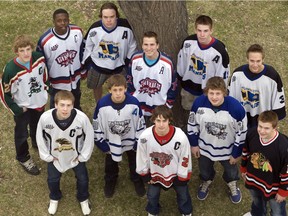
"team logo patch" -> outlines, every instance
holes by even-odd
[[[143,69],[141,66],[136,66],[135,70],[140,71]]]
[[[163,168],[168,165],[170,165],[171,162],[173,158],[173,155],[172,154],[168,154],[161,152],[153,152],[149,155],[151,158],[151,162],[152,160],[154,164],[159,166],[159,167]]]
[[[58,143],[58,147],[54,148],[55,151],[59,151],[60,152],[65,151],[72,150],[74,151],[75,149],[73,147],[71,142],[65,138],[60,138],[56,140],[56,143]]]
[[[59,45],[57,44],[55,44],[55,45],[51,47],[51,51],[56,51],[58,49]]]
[[[253,153],[250,160],[253,165],[254,168],[257,169],[262,169],[263,172],[272,172],[272,167],[270,163],[262,153]]]
[[[186,49],[192,46],[191,45],[190,43],[185,43],[185,46],[184,46]]]
[[[227,126],[225,125],[214,122],[205,122],[205,128],[208,134],[210,134],[217,137],[219,139],[225,140],[227,136],[228,133],[225,131]]]
[[[96,36],[97,32],[95,31],[93,31],[89,33],[89,37],[93,37]]]
[[[93,121],[92,123],[94,130],[98,130],[99,129],[99,125],[98,121]]]
[[[260,93],[259,90],[254,89],[256,90],[254,90],[249,88],[242,87],[241,89],[242,99],[241,104],[244,106],[249,105],[247,106],[251,106],[251,108],[254,108],[259,106],[259,101],[260,95],[259,97]]]
[[[47,126],[46,124],[44,128],[46,129],[50,129],[50,130],[54,129],[54,126],[51,124],[47,124]]]
[[[145,138],[141,139],[140,138],[140,143],[145,144],[143,143],[147,143],[147,139]]]
[[[152,96],[152,95],[160,92],[162,87],[162,84],[157,81],[158,80],[152,79],[151,79],[147,77],[148,78],[143,79],[139,81],[140,86],[139,93],[145,93],[143,94],[147,93],[151,98]]]
[[[188,121],[191,123],[194,123],[195,121],[195,113],[193,112],[192,111],[189,115]]]
[[[120,121],[109,121],[108,123],[110,132],[113,134],[116,134],[120,136],[124,136],[125,135],[130,131],[131,127],[129,127],[130,123],[131,120],[129,118],[128,120]]]
[[[73,50],[65,50],[67,51],[61,54],[55,59],[57,63],[61,65],[62,68],[62,66],[66,67],[70,64],[73,64],[73,62],[77,54],[77,51]]]
[[[37,77],[31,77],[30,80],[31,81],[27,84],[30,84],[30,91],[28,92],[28,96],[31,97],[33,93],[39,93],[41,90],[42,84],[41,86],[40,82],[37,81]]]
[[[233,76],[232,78],[232,82],[235,82],[236,80],[236,76]]]
[[[198,109],[197,112],[197,114],[202,115],[205,113],[204,109]]]

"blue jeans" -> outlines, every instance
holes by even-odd
[[[200,178],[204,181],[213,180],[216,173],[214,169],[214,165],[215,161],[210,160],[209,158],[202,155],[201,155],[198,161],[199,163]],[[239,180],[239,173],[238,169],[237,164],[231,165],[229,162],[229,160],[225,160],[223,161],[219,161],[223,167],[224,169],[223,175],[222,176],[225,182],[228,183],[232,181]]]
[[[89,195],[88,188],[89,181],[88,174],[86,166],[84,162],[80,162],[77,166],[73,168],[74,173],[77,180],[77,198],[79,202],[81,202],[87,199],[88,199]],[[60,181],[62,174],[62,173],[57,170],[54,165],[53,162],[50,162],[47,169],[48,173],[48,179],[47,177],[48,186],[50,191],[49,198],[53,200],[60,200],[62,196],[62,194],[60,188]]]
[[[249,189],[251,195],[253,200],[251,206],[251,214],[254,216],[266,216],[267,212],[267,208],[266,206],[268,201],[271,211],[271,216],[286,216],[286,201],[284,200],[283,202],[279,203],[276,202],[275,198],[271,198],[270,200],[264,200],[264,197],[262,193],[258,191],[251,189]]]
[[[192,207],[192,202],[187,185],[183,186],[177,186],[173,185],[172,187],[173,187],[175,191],[177,196],[177,200],[178,208],[181,214],[188,214],[192,213],[193,208]],[[148,202],[146,207],[146,211],[154,215],[159,214],[160,206],[159,201],[161,189],[161,186],[158,184],[149,184],[148,187],[147,196]]]

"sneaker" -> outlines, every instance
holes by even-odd
[[[48,209],[48,213],[52,215],[54,215],[56,213],[58,206],[58,200],[50,200],[50,201]]]
[[[252,216],[251,212],[248,212],[243,215],[244,216]]]
[[[137,194],[139,197],[143,197],[146,193],[145,187],[143,182],[141,179],[140,181],[134,182],[134,184],[135,190]]]
[[[20,162],[20,163],[25,171],[32,175],[39,175],[40,173],[39,169],[38,168],[32,159],[31,157],[30,159],[29,159],[25,162]]]
[[[208,189],[209,185],[213,182],[210,180],[206,181],[203,181],[201,185],[200,185],[198,190],[197,197],[200,200],[205,200],[207,197],[209,193],[209,187]]]
[[[82,211],[83,215],[89,215],[91,211],[90,203],[88,199],[87,200],[80,202],[80,204]]]
[[[239,188],[237,187],[236,182],[237,181],[232,181],[227,184],[229,188],[230,192],[229,195],[229,199],[230,197],[231,202],[235,204],[240,202],[242,198],[241,192]]]
[[[104,193],[106,198],[111,198],[114,194],[115,193],[116,181],[109,181],[111,182],[106,181],[105,184],[104,189]]]

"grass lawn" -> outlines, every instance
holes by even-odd
[[[201,14],[206,14],[212,17],[214,21],[214,36],[226,44],[231,60],[230,66],[232,71],[238,66],[246,63],[245,51],[252,43],[261,43],[266,51],[265,63],[270,64],[280,73],[287,93],[287,85],[288,81],[287,72],[288,60],[287,49],[288,33],[287,35],[288,20],[287,16],[288,2],[258,1],[254,2],[226,1],[188,1],[187,5],[189,16],[189,33],[193,33],[194,19]],[[30,153],[41,169],[41,173],[38,177],[26,174],[15,159],[15,149],[13,139],[14,124],[12,115],[0,104],[1,123],[0,128],[0,216],[37,216],[48,215],[47,208],[49,199],[46,178],[46,163],[40,160],[37,151],[31,149]],[[99,9],[102,2],[96,1],[0,1],[1,10],[0,47],[0,68],[4,67],[9,60],[14,57],[12,46],[15,36],[25,33],[31,35],[36,44],[41,34],[48,28],[52,26],[52,14],[55,9],[62,7],[69,11],[71,22],[81,26],[85,33],[90,25],[98,18]],[[144,209],[146,204],[146,198],[138,198],[134,191],[134,187],[129,179],[127,162],[126,158],[120,165],[120,173],[115,195],[110,199],[106,199],[103,192],[104,154],[95,148],[91,160],[87,163],[90,179],[90,188],[92,207],[92,215],[119,215],[124,216],[147,215]],[[193,158],[193,176],[189,186],[193,202],[194,211],[192,216],[239,216],[249,211],[251,199],[241,179],[238,186],[242,189],[243,198],[242,202],[236,205],[231,203],[227,195],[227,188],[222,178],[222,167],[216,162],[217,175],[211,187],[209,197],[204,201],[197,201],[196,192],[199,184],[197,162]],[[69,170],[62,177],[61,183],[63,198],[59,204],[57,215],[77,216],[82,214],[80,206],[75,197],[75,180],[73,171]],[[174,190],[162,191],[160,202],[162,207],[161,216],[179,215],[177,208]],[[91,119],[95,106],[92,94],[86,87],[86,81],[82,82],[82,108]],[[287,118],[280,123],[279,130],[288,135]]]

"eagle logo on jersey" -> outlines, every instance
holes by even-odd
[[[262,153],[253,153],[250,160],[253,165],[254,168],[257,169],[262,169],[263,172],[268,172],[268,171],[272,172],[272,165],[271,167],[270,163]]]
[[[160,83],[155,79],[151,79],[147,77],[148,78],[143,79],[139,81],[140,86],[139,93],[145,93],[143,94],[147,93],[151,98],[153,93],[154,94],[155,94],[160,92],[162,87],[162,84]]]
[[[206,67],[207,63],[202,58],[198,57],[197,57],[194,53],[191,57],[192,64],[189,67],[189,71],[190,71],[196,75],[202,76],[203,81],[205,78],[206,80]]]
[[[77,54],[77,51],[73,50],[66,50],[66,52],[64,52],[61,54],[55,59],[57,63],[61,65],[61,67],[63,66],[67,67],[69,64],[73,64],[73,62]]]
[[[229,133],[225,132],[225,130],[227,126],[225,125],[214,122],[205,122],[205,128],[208,134],[210,134],[217,137],[219,139],[225,140],[227,136],[227,134]]]
[[[131,120],[129,118],[128,120],[120,121],[109,121],[108,123],[110,132],[113,134],[116,134],[120,136],[124,136],[125,135],[130,131],[131,127],[129,127],[130,123]]]
[[[41,86],[40,82],[37,81],[37,77],[31,77],[30,80],[31,81],[27,84],[30,84],[30,91],[28,92],[28,96],[31,97],[33,93],[37,93],[41,92],[41,90],[42,84]]]
[[[173,158],[173,155],[171,154],[167,154],[163,152],[153,152],[149,155],[151,158],[151,162],[152,160],[154,164],[159,166],[159,167],[163,168],[168,165],[170,165],[171,162]]]
[[[242,87],[241,89],[242,99],[241,103],[243,106],[248,105],[252,107],[250,108],[254,108],[259,106],[259,94],[260,94],[259,90],[255,90],[248,88]]]
[[[62,152],[63,150],[65,151],[72,150],[74,151],[75,149],[73,147],[71,142],[65,138],[60,138],[56,140],[56,142],[58,145],[59,146],[53,149],[56,151]]]

